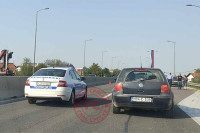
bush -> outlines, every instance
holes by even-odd
[[[200,77],[196,77],[192,79],[192,82],[196,83],[200,83]]]

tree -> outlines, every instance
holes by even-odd
[[[15,75],[20,76],[31,76],[33,73],[33,66],[31,62],[30,58],[24,58],[24,60],[22,64],[21,71],[17,72],[17,74]]]
[[[196,69],[195,68],[195,73],[200,73],[200,68]]]
[[[64,62],[58,59],[49,59],[45,61],[45,65],[48,66],[57,67],[55,66],[60,67],[65,67],[70,66],[75,67],[71,64],[66,62]]]
[[[111,75],[110,70],[108,68],[104,68],[103,71],[103,76],[106,77],[110,77]]]
[[[101,74],[101,69],[99,65],[94,63],[90,66],[89,70],[90,69],[91,74],[95,74],[96,76],[100,76]]]
[[[89,68],[85,67],[83,67],[83,71],[82,69],[84,76],[89,76],[87,75],[91,74],[91,70]]]
[[[43,63],[39,63],[35,68],[35,72],[36,71],[42,68],[46,68],[47,66],[47,65]]]
[[[118,69],[114,69],[113,72],[113,76],[118,76],[120,72],[120,70]]]

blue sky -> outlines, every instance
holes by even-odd
[[[140,67],[140,55],[144,67],[149,66],[149,59],[150,55],[147,51],[153,49],[158,52],[155,53],[155,67],[160,68],[165,72],[173,72],[173,44],[166,42],[169,40],[176,42],[176,72],[191,72],[196,68],[200,67],[199,59],[200,55],[200,8],[190,7],[184,5],[191,4],[200,5],[199,0],[0,0],[0,50],[7,49],[14,52],[13,57],[10,61],[15,63],[16,65],[20,65],[25,57],[29,58],[33,61],[34,36],[35,28],[35,12],[40,9],[48,7],[51,9],[40,12],[38,18],[38,30],[37,45],[36,62],[42,62],[48,59],[59,59],[73,64],[78,68],[83,66],[83,55],[84,41],[91,38],[94,40],[87,43],[86,52],[86,67],[90,66],[93,62],[101,64],[101,51],[109,51],[104,54],[104,67],[111,68],[111,60],[115,55],[117,58],[113,60],[113,68],[130,67]]]

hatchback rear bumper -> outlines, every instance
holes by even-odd
[[[170,94],[170,96],[151,95],[142,95],[126,94],[113,94],[112,97],[114,106],[122,108],[127,108],[131,107],[133,108],[148,109],[152,109],[165,110],[169,110],[171,108],[173,100],[173,98]],[[138,97],[151,98],[154,100],[151,102],[131,102],[131,97]]]

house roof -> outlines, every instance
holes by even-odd
[[[8,68],[11,70],[15,71],[16,70],[16,66],[12,63],[8,63]],[[0,68],[3,67],[3,63],[0,63]]]
[[[200,73],[191,73],[187,76],[192,75],[194,77],[200,77]]]

